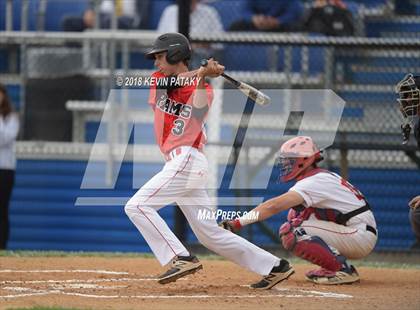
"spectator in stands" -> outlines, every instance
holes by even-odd
[[[233,22],[229,29],[232,31],[271,31],[275,32],[282,31],[295,31],[299,29],[300,22],[303,12],[303,7],[300,0],[247,0],[244,5],[242,14],[243,18],[240,20]]]
[[[415,197],[409,202],[410,212],[410,220],[413,232],[414,232],[416,240],[414,244],[410,247],[414,250],[419,250],[420,252],[420,195]]]
[[[342,0],[314,0],[312,8],[308,12],[304,18],[303,28],[302,30],[315,33],[319,33],[330,36],[350,36],[354,34],[355,30],[352,13],[348,9],[346,3]]]
[[[18,134],[19,122],[17,115],[13,112],[6,88],[0,84],[0,249],[5,249],[6,247],[9,236],[9,215],[8,217],[9,201],[14,183],[14,179],[16,160],[14,150],[14,143]]]
[[[216,9],[208,5],[204,4],[199,0],[191,0],[190,15],[190,34],[197,35],[197,34],[220,33],[224,31],[221,19]],[[208,58],[212,57],[216,59],[220,60],[222,45],[220,44],[192,44],[193,50],[193,54],[191,60],[191,67],[195,68],[200,66],[200,61],[204,58]],[[178,32],[178,5],[174,4],[165,8],[159,21],[157,32],[163,33]]]
[[[117,29],[142,29],[147,28],[150,0],[132,0],[128,1],[120,0],[116,0],[114,6],[114,0],[103,0],[100,5],[99,9],[100,11],[99,28],[103,29],[107,29],[111,28],[112,13],[115,11],[117,18]],[[83,30],[94,28],[95,24],[95,13],[93,7],[85,11],[82,16],[68,16],[63,19],[62,24],[63,31],[85,31]]]

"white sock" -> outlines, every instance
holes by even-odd
[[[187,251],[181,251],[183,252],[176,254],[179,256],[190,256],[190,253]]]

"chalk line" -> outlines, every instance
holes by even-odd
[[[110,282],[134,282],[151,281],[155,281],[159,280],[156,278],[108,278],[106,279],[85,279],[87,280],[79,279],[56,280],[52,279],[46,280],[8,280],[0,281],[0,284],[31,284],[54,283],[87,283]],[[188,280],[184,278],[182,279],[178,279],[178,281],[183,280],[183,281]]]
[[[127,275],[130,273],[126,272],[120,272],[104,270],[19,270],[3,269],[5,270],[0,270],[0,273],[92,273],[103,274],[122,275]]]

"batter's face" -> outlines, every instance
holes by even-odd
[[[155,57],[154,65],[158,70],[160,72],[167,76],[174,75],[175,75],[178,66],[169,64],[166,59],[166,52],[162,52],[154,55]]]

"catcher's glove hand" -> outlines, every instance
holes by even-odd
[[[218,224],[221,227],[225,229],[234,233],[240,232],[239,231],[241,227],[239,221],[231,220],[224,220]]]

